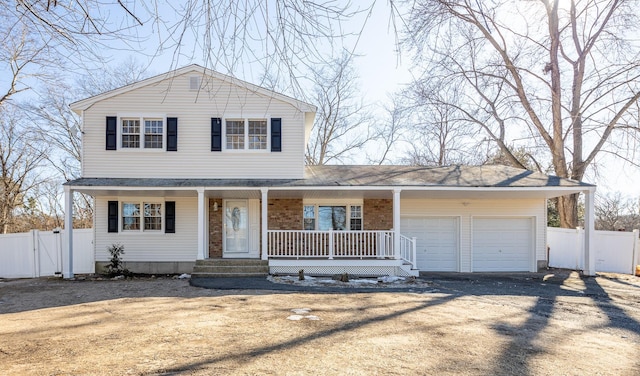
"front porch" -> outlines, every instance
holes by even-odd
[[[297,274],[302,268],[308,275],[331,275],[345,273],[361,276],[380,276],[384,275],[417,276],[418,272],[416,265],[416,239],[400,235],[396,244],[396,233],[392,231],[324,231],[268,230],[267,257],[271,274]]]

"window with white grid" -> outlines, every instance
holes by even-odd
[[[362,217],[362,205],[332,205],[329,201],[327,204],[323,203],[319,204],[305,204],[303,210],[304,230],[311,230],[327,231],[332,230],[336,231],[345,230],[358,231],[363,230]]]
[[[145,119],[144,124],[144,148],[163,148],[163,121],[156,119]]]
[[[267,149],[267,120],[249,120],[249,127],[248,131],[249,143],[249,149],[256,150],[262,150]]]
[[[144,203],[144,230],[162,230],[162,205],[159,203]]]
[[[122,119],[121,131],[122,143],[122,148],[140,148],[140,119]]]
[[[226,149],[245,149],[245,129],[244,120],[226,120],[225,124],[226,144]]]
[[[127,231],[136,230],[140,230],[140,203],[125,202],[122,206],[122,230]]]
[[[157,231],[162,230],[162,221],[163,215],[161,203],[130,201],[122,202],[122,231]]]

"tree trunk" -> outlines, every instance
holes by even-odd
[[[558,207],[558,211],[560,219],[560,226],[563,228],[576,228],[578,225],[578,200],[579,194],[570,194],[572,195],[563,196],[559,197],[557,202]]]

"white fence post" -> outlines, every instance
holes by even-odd
[[[36,278],[40,276],[40,260],[39,241],[39,237],[38,230],[30,230],[30,249],[33,253],[33,262],[32,277]]]
[[[635,229],[633,230],[634,240],[633,250],[632,263],[632,267],[631,274],[635,276],[635,271],[636,266],[640,265],[640,242],[639,237],[640,231],[639,229]]]

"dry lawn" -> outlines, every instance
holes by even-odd
[[[225,291],[196,288],[181,280],[153,279],[118,281],[64,281],[49,279],[8,281],[0,282],[0,374],[7,375],[201,375],[221,374],[244,375],[442,375],[640,375],[640,279],[623,283],[597,278],[610,297],[603,302],[580,292],[580,281],[564,281],[567,291],[577,292],[547,299],[529,294],[473,294],[434,284],[434,289],[425,292],[387,293],[294,293],[263,291]],[[296,321],[288,319],[299,308],[309,308],[319,320],[304,319]],[[616,312],[615,322],[606,307]]]

